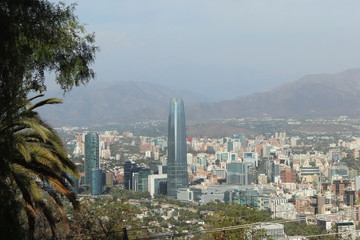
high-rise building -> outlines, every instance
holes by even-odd
[[[338,196],[343,196],[345,194],[345,190],[346,190],[351,186],[351,182],[350,180],[342,179],[340,180],[334,180],[332,183],[331,188],[331,192],[336,194]]]
[[[314,209],[315,210],[315,214],[325,214],[325,209],[324,205],[326,204],[326,200],[325,196],[317,195],[315,195],[311,197],[311,205]]]
[[[170,102],[169,112],[168,129],[168,171],[167,192],[168,196],[173,198],[177,198],[177,188],[188,188],[187,159],[186,131],[185,124],[185,114],[183,100],[180,98],[172,98]]]
[[[144,168],[139,171],[138,182],[138,188],[137,190],[141,192],[145,192],[148,191],[148,176],[153,174],[153,173],[150,169],[146,168]]]
[[[297,175],[295,170],[293,169],[285,168],[287,169],[282,169],[280,172],[280,178],[283,183],[296,183],[297,179]]]
[[[131,161],[132,160],[126,159],[124,165],[124,188],[128,190],[132,189],[131,188],[132,173],[131,170],[132,168],[136,167],[136,164]]]
[[[253,164],[254,167],[258,167],[258,154],[255,152],[244,152],[243,155],[243,162],[247,162]]]
[[[247,185],[250,183],[248,177],[249,177],[248,172],[248,164],[241,162],[231,162],[227,164],[227,182],[228,184],[241,185]]]
[[[333,164],[333,166],[329,168],[329,175],[330,181],[332,180],[345,179],[349,179],[349,169],[346,163],[341,162],[337,162]]]
[[[92,169],[98,169],[99,167],[99,138],[98,134],[94,132],[90,132],[85,135],[85,184],[87,185],[91,185],[92,181]]]
[[[168,175],[166,174],[155,174],[153,175],[149,175],[148,178],[148,191],[153,198],[154,196],[154,194],[164,194],[165,191],[164,186],[166,186],[167,178],[168,180]]]
[[[356,197],[356,192],[353,190],[345,190],[344,199],[344,203],[348,206],[349,206],[353,207],[355,203]]]
[[[278,182],[280,179],[280,167],[278,163],[274,160],[268,160],[267,162],[266,171],[267,175],[268,175],[271,182]]]
[[[130,160],[125,160],[124,167],[124,188],[128,190],[133,190],[137,191],[138,185],[138,174],[142,167],[137,167],[137,165]]]
[[[103,170],[94,168],[94,169],[91,170],[91,175],[91,194],[94,195],[100,195],[102,192],[102,188],[104,184],[103,183]]]

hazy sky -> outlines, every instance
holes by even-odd
[[[79,0],[76,12],[81,22],[87,24],[87,31],[95,31],[97,44],[100,48],[94,67],[97,73],[97,81],[143,81],[161,84],[176,89],[189,89],[215,100],[232,98],[241,95],[268,90],[285,82],[294,81],[307,74],[318,73],[335,73],[351,68],[360,67],[360,1],[356,0],[341,1],[337,0],[261,0],[112,0]],[[64,1],[69,4],[75,1]]]

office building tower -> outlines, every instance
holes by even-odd
[[[168,129],[168,174],[167,189],[167,193],[169,197],[176,198],[178,188],[188,188],[187,159],[185,118],[184,104],[181,98],[172,98],[170,104],[169,110]]]
[[[131,190],[138,191],[138,185],[139,175],[139,171],[135,172],[132,172],[132,186]]]
[[[126,159],[124,165],[124,188],[128,190],[132,189],[131,188],[132,182],[132,168],[136,167],[136,164],[131,161],[132,160]]]
[[[137,167],[137,165],[130,160],[125,160],[124,167],[124,188],[128,190],[133,190],[137,191],[138,185],[138,174],[142,167]]]
[[[297,179],[297,175],[295,170],[293,169],[288,168],[286,169],[282,169],[280,172],[280,178],[283,183],[296,183]]]
[[[92,169],[91,172],[91,194],[94,195],[100,195],[102,192],[102,188],[104,184],[103,183],[103,170],[99,169]]]
[[[92,176],[92,169],[98,169],[99,167],[99,137],[97,133],[93,132],[85,134],[85,185],[91,185],[92,181],[91,182]]]
[[[166,185],[167,183],[168,175],[166,174],[160,174],[162,175],[157,174],[155,175],[149,175],[148,178],[148,191],[153,198],[155,194],[165,194],[166,191],[165,191],[164,187],[168,185]]]
[[[148,176],[153,174],[153,173],[150,169],[146,168],[144,168],[139,171],[138,180],[138,186],[137,191],[141,192],[145,192],[148,191]]]
[[[246,163],[240,162],[232,162],[227,164],[227,182],[228,184],[241,185],[247,185],[249,184],[248,166]]]
[[[258,167],[258,154],[255,152],[244,152],[243,155],[243,162],[247,162],[253,164],[254,167]]]
[[[331,185],[331,192],[337,195],[338,196],[342,196],[346,193],[345,192],[351,185],[352,184],[350,180],[342,179],[340,180],[334,180]]]
[[[161,181],[163,182],[159,182],[158,194],[167,195],[167,181]]]
[[[315,195],[311,197],[311,202],[312,203],[309,205],[313,207],[315,211],[314,213],[317,214],[325,214],[325,209],[324,205],[326,204],[326,200],[325,196],[317,195]]]
[[[354,207],[356,198],[356,192],[353,190],[345,190],[344,197],[344,203],[348,206]]]
[[[277,183],[280,179],[280,167],[278,163],[276,161],[272,160],[268,160],[267,163],[267,169],[266,167],[267,174],[272,182]]]
[[[349,179],[349,169],[346,163],[340,162],[335,162],[332,167],[329,168],[329,172],[328,174],[331,182],[333,180],[344,179]]]

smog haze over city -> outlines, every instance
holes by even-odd
[[[283,83],[297,80],[307,74],[335,73],[360,66],[360,28],[359,1],[345,1],[326,0],[312,1],[308,0],[288,1],[283,0],[235,1],[228,0],[224,1],[206,0],[193,1],[189,0],[182,1],[178,0],[170,1],[161,0],[143,1],[109,1],[77,0],[76,12],[81,22],[86,24],[86,30],[95,32],[97,45],[101,48],[94,66],[97,76],[97,80],[89,83],[88,88],[104,82],[117,81],[135,81],[156,83],[174,89],[192,91],[212,101],[217,101],[269,90]],[[68,0],[64,3],[74,3]]]

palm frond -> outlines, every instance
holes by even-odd
[[[37,162],[43,165],[45,165],[52,169],[55,172],[59,174],[63,171],[62,166],[60,159],[55,156],[50,150],[41,146],[32,144],[30,145],[29,143],[29,151],[31,155],[32,159],[33,162]]]
[[[31,118],[33,119],[25,118],[27,119],[22,119],[14,123],[17,127],[12,131],[16,131],[18,133],[23,130],[29,128],[34,129],[41,137],[44,141],[47,141],[48,139],[48,135],[50,134],[50,130],[47,128],[41,125],[37,119],[35,118]]]
[[[27,99],[27,102],[30,102],[36,99],[44,96],[44,94],[39,94],[31,98]]]
[[[34,208],[34,206],[33,201],[40,200],[42,197],[38,187],[35,181],[34,176],[32,176],[30,171],[23,166],[19,164],[15,163],[12,163],[10,167],[10,168],[12,172],[12,177],[18,188],[19,188],[22,195],[26,203],[30,206]]]
[[[49,182],[54,189],[55,190],[66,197],[73,205],[76,209],[77,208],[79,204],[76,198],[76,195],[64,180],[65,179],[57,178],[51,178],[50,177]]]
[[[28,142],[27,144],[25,137],[21,135],[18,134],[14,135],[15,144],[16,148],[23,157],[26,162],[30,161],[31,159],[31,155],[29,149]]]
[[[48,104],[59,104],[63,102],[62,99],[56,98],[49,98],[44,100],[43,100],[36,103],[32,105],[28,108],[28,111],[32,111],[37,108]]]

